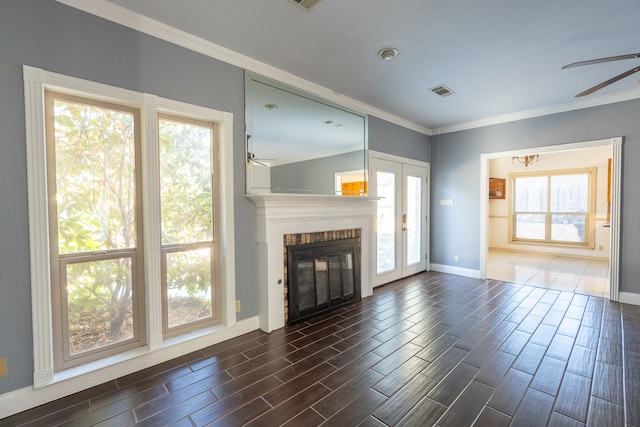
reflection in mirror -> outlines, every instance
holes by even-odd
[[[247,194],[270,193],[285,193],[360,196],[367,195],[367,150],[366,115],[335,104],[311,94],[247,71],[245,94],[246,98],[247,160],[246,164]]]

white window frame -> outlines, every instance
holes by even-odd
[[[509,242],[515,244],[526,244],[573,247],[593,249],[595,244],[596,190],[596,182],[597,170],[594,166],[589,168],[568,169],[536,172],[521,172],[509,174],[510,201],[509,204]],[[517,213],[515,209],[515,180],[518,178],[533,177],[543,177],[547,178],[547,210],[544,212],[536,212],[536,214],[545,214],[546,235],[550,234],[551,218],[552,214],[578,214],[573,212],[554,212],[550,211],[551,207],[550,195],[550,178],[554,176],[569,175],[578,175],[583,174],[588,176],[588,189],[587,200],[588,211],[580,214],[585,215],[585,227],[584,236],[585,240],[582,242],[575,242],[556,240],[551,239],[549,235],[544,239],[516,238],[516,223],[515,218]]]
[[[223,334],[236,324],[235,302],[235,264],[233,170],[232,114],[207,108],[67,76],[24,65],[23,72],[25,103],[26,148],[30,246],[34,377],[34,389],[108,367],[116,367],[111,373],[128,373],[116,364],[167,348],[167,356],[171,354],[171,347],[184,342],[215,334]],[[127,105],[142,109],[142,180],[145,259],[144,264],[145,274],[147,346],[132,350],[75,368],[59,372],[54,371],[50,272],[45,124],[44,111],[44,89]],[[220,252],[222,307],[222,323],[187,335],[167,340],[163,340],[160,239],[160,199],[158,189],[158,140],[157,117],[158,112],[217,123],[218,129],[220,184]],[[92,380],[102,382],[111,376],[95,376]],[[162,361],[152,357],[148,360]]]

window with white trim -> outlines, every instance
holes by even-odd
[[[232,114],[24,66],[27,173],[29,212],[33,333],[34,388],[40,388],[52,382],[58,371],[66,370],[61,378],[86,374],[97,368],[114,367],[131,358],[159,351],[180,348],[192,352],[191,340],[210,336],[213,343],[235,325],[235,270]],[[195,213],[196,220],[185,225],[194,227],[187,233],[176,233],[177,225],[166,218],[182,210],[182,214]],[[168,321],[171,309],[183,310],[179,303],[191,304],[196,298],[200,306],[174,324]],[[177,154],[190,150],[181,160],[160,149],[161,140]],[[163,307],[164,295],[178,296],[178,305]],[[169,177],[171,168],[190,175]],[[169,185],[183,186],[183,192],[165,188]],[[162,182],[161,163],[166,167]],[[178,198],[189,205],[178,206]]]
[[[537,173],[539,172],[510,174],[511,192],[511,210],[510,221],[512,242],[558,244],[594,248],[593,235],[595,216],[595,185],[596,168],[590,168]]]

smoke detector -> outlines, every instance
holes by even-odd
[[[451,89],[444,85],[439,85],[430,89],[428,89],[437,95],[444,97],[454,94],[455,92],[451,90]]]
[[[298,5],[307,11],[309,11],[315,7],[321,0],[289,0]]]

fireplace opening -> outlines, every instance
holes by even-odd
[[[359,238],[346,239],[303,244],[287,247],[288,294],[288,324],[292,324],[316,315],[321,314],[353,302],[360,300],[360,261]]]

